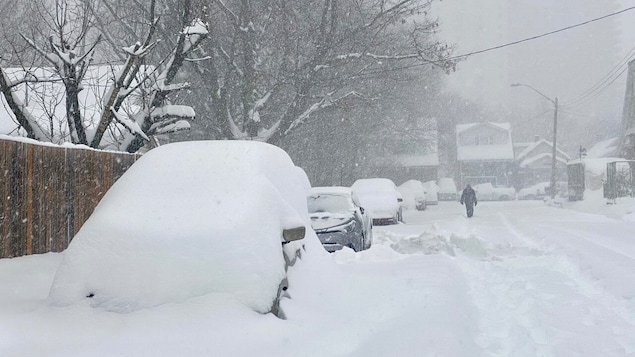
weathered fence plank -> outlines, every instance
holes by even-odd
[[[0,258],[14,257],[23,255],[62,251],[88,218],[102,197],[117,179],[135,162],[139,155],[67,147],[47,146],[19,141],[0,139]]]

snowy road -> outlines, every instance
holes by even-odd
[[[375,227],[375,244],[370,250],[358,253],[347,250],[324,256],[324,261],[297,265],[290,271],[291,299],[282,301],[288,320],[258,314],[235,302],[213,295],[163,305],[126,314],[118,314],[83,305],[56,309],[45,302],[61,253],[0,260],[0,354],[0,356],[210,356],[401,356],[635,356],[635,222],[563,208],[550,207],[538,201],[513,202],[483,202],[476,207],[475,217],[467,220],[462,206],[455,202],[443,202],[422,212],[405,212],[406,224]]]
[[[411,212],[405,218],[409,224],[394,228],[377,228],[379,235],[396,242],[416,239],[416,231],[435,232],[449,242],[456,253],[455,260],[469,283],[469,293],[478,315],[476,342],[485,356],[614,356],[635,355],[635,243],[635,224],[569,210],[545,206],[542,202],[484,202],[479,205],[474,219],[456,216],[462,207],[454,203],[447,203],[424,212]],[[407,253],[414,254],[418,249],[412,249]]]

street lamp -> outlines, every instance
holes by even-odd
[[[558,98],[552,99],[547,96],[533,87],[529,85],[520,83],[515,83],[510,85],[513,87],[517,87],[521,86],[526,87],[532,90],[544,98],[551,102],[554,106],[553,134],[552,151],[552,164],[551,181],[550,185],[551,187],[550,194],[552,199],[556,198],[555,197],[556,189],[556,176],[557,148],[556,150],[557,144],[556,145],[557,137],[557,128],[558,106]]]

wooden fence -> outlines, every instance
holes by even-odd
[[[116,180],[135,162],[139,155],[33,144],[24,142],[0,139],[0,258],[63,251],[70,241],[90,215],[99,201]]]

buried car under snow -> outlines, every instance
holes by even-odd
[[[517,194],[517,198],[520,200],[531,200],[542,199],[549,196],[549,192],[550,182],[541,182],[531,186],[520,189]]]
[[[264,143],[240,141],[202,141],[170,144],[152,150],[139,159],[110,189],[69,245],[54,279],[49,296],[52,304],[63,306],[80,303],[117,312],[128,312],[167,303],[181,302],[196,297],[211,294],[237,301],[260,313],[272,312],[283,318],[279,303],[287,284],[287,267],[296,263],[305,246],[315,245],[310,251],[323,251],[312,229],[306,208],[306,198],[310,185],[304,171],[296,166],[282,149]]]
[[[514,188],[510,187],[501,187],[495,186],[488,182],[479,184],[473,186],[476,196],[479,201],[505,201],[512,200],[516,199],[516,192]]]
[[[326,250],[332,252],[347,246],[355,251],[360,251],[370,248],[372,241],[372,221],[360,205],[358,199],[350,188],[344,187],[313,187],[308,197],[308,208],[312,226]]]
[[[426,197],[427,193],[424,185],[421,181],[415,180],[408,180],[396,188],[401,193],[403,200],[402,205],[408,209],[425,210],[427,206],[427,201]]]
[[[438,195],[439,187],[435,181],[428,181],[424,183],[423,182],[426,193],[426,205],[438,205],[438,200],[439,202]]]
[[[439,201],[458,201],[460,194],[457,190],[456,184],[453,178],[443,177],[438,179],[437,186],[438,188],[437,193]]]
[[[370,212],[373,224],[396,224],[402,221],[402,209],[401,202],[403,201],[401,193],[397,190],[396,186],[392,180],[385,178],[370,178],[366,179],[359,179],[352,184],[351,188],[358,198],[365,209]]]

